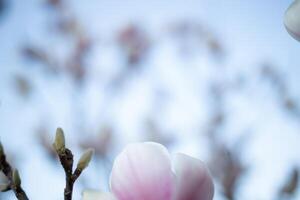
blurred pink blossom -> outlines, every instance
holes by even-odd
[[[175,157],[175,164],[173,169],[169,154],[166,148],[160,144],[151,142],[144,143],[137,143],[128,145],[115,160],[112,171],[111,178],[111,188],[112,194],[104,194],[100,192],[90,191],[83,192],[83,200],[110,200],[114,199],[121,200],[210,200],[213,198],[214,190],[214,186],[208,170],[204,164],[199,160],[183,154],[177,154]]]

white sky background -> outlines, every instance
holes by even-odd
[[[0,22],[0,136],[2,142],[8,150],[16,154],[21,171],[23,184],[31,199],[61,199],[64,180],[62,169],[46,160],[44,155],[34,139],[34,130],[41,122],[46,123],[53,133],[58,125],[64,127],[69,144],[75,143],[75,139],[71,132],[76,132],[72,103],[81,105],[85,112],[86,122],[95,131],[101,123],[114,122],[122,136],[119,140],[120,144],[116,152],[120,151],[126,143],[139,140],[140,122],[153,112],[152,108],[154,100],[153,91],[158,87],[169,92],[173,99],[163,110],[159,118],[164,129],[171,131],[175,130],[180,139],[181,143],[171,149],[172,153],[179,151],[207,160],[205,147],[199,149],[195,141],[196,135],[206,122],[209,109],[205,98],[200,98],[207,93],[207,84],[214,80],[229,80],[238,74],[247,75],[249,79],[247,86],[243,91],[230,96],[227,107],[230,117],[225,139],[229,144],[234,143],[238,135],[250,130],[253,134],[244,158],[245,162],[251,164],[251,169],[241,186],[238,199],[249,200],[270,200],[289,170],[296,164],[300,165],[300,142],[299,122],[288,115],[278,107],[275,96],[268,84],[261,85],[262,81],[256,76],[259,64],[265,61],[272,61],[278,69],[284,73],[292,93],[296,97],[300,97],[299,82],[300,44],[294,40],[286,33],[282,21],[283,13],[292,1],[272,0],[244,0],[158,1],[118,0],[102,1],[97,0],[81,1],[72,1],[72,10],[95,38],[112,40],[115,32],[126,23],[133,22],[140,24],[148,30],[152,38],[157,41],[143,72],[140,76],[136,76],[125,85],[125,91],[117,95],[110,104],[108,111],[103,104],[105,100],[104,87],[97,87],[102,83],[96,76],[92,76],[82,94],[74,94],[70,81],[65,77],[45,79],[37,67],[26,67],[17,50],[20,45],[27,41],[40,43],[52,47],[54,52],[63,51],[65,43],[56,38],[46,37],[47,28],[46,24],[52,16],[43,7],[40,0],[13,0],[5,19]],[[165,25],[181,19],[192,19],[208,25],[225,44],[227,52],[226,64],[213,62],[206,53],[186,60],[179,57],[174,43],[163,34]],[[115,74],[121,62],[114,45],[95,49],[91,60],[92,74],[104,74],[107,79]],[[36,86],[37,93],[27,102],[20,100],[11,86],[12,77],[16,72],[30,75]],[[91,185],[95,188],[106,188],[93,177]],[[80,187],[78,187],[74,199],[79,199]],[[215,200],[221,200],[220,194],[216,193]],[[219,65],[227,67],[221,67],[221,72],[214,67]],[[96,110],[103,110],[104,114],[99,114]],[[94,176],[87,172],[87,177]],[[91,168],[98,167],[92,164]]]

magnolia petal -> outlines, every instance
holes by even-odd
[[[176,187],[175,200],[212,200],[214,192],[214,186],[210,175],[208,170],[204,164],[204,163],[197,159],[188,156],[183,154],[177,154],[175,158],[175,171],[177,179]]]
[[[159,144],[150,142],[139,143],[128,145],[120,155],[116,159],[113,166],[111,177],[111,189],[115,196],[120,200],[170,200],[174,186],[174,175],[172,172],[170,158],[168,152],[165,147]]]
[[[300,41],[300,0],[297,0],[292,3],[292,4],[288,9],[285,14],[284,21],[285,26],[290,35],[296,39],[296,40]]]
[[[91,190],[88,190],[84,191],[82,196],[82,200],[116,200],[113,195],[109,193],[105,193],[97,191]]]

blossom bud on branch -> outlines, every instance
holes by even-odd
[[[18,200],[28,200],[28,198],[24,190],[22,189],[21,184],[21,179],[18,170],[13,170],[13,169],[6,159],[6,157],[3,146],[2,145],[0,141],[0,169],[7,178],[9,182],[7,184],[1,185],[0,186],[0,190],[1,192],[5,192],[11,190],[13,191]]]
[[[57,128],[55,140],[53,146],[57,153],[64,150],[65,148],[65,138],[63,130],[61,128]]]
[[[94,152],[94,150],[92,149],[88,149],[81,157],[79,160],[77,165],[77,169],[82,171],[87,167],[91,160],[92,156]]]
[[[65,147],[65,138],[63,130],[61,128],[57,128],[55,140],[53,144],[53,146],[55,150],[58,155],[60,162],[64,169],[66,177],[66,185],[64,191],[64,199],[67,200],[72,200],[73,187],[75,182],[82,172],[88,165],[91,159],[93,152],[94,151],[90,149],[85,152],[81,157],[77,165],[77,169],[73,172],[73,165],[74,161],[72,151]]]

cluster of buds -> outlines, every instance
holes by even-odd
[[[91,160],[94,150],[88,149],[81,157],[78,162],[75,170],[73,172],[73,155],[71,151],[65,145],[65,138],[62,128],[57,128],[55,140],[53,146],[56,152],[65,171],[66,177],[66,184],[64,192],[64,200],[72,200],[73,187],[75,182],[81,174],[83,170],[87,167]],[[0,192],[4,192],[12,190],[18,200],[27,200],[29,199],[24,191],[21,186],[21,179],[19,173],[17,169],[13,169],[10,164],[7,160],[2,144],[0,142],[0,169],[6,177],[8,181],[6,184],[0,185]]]
[[[82,155],[77,164],[75,171],[73,171],[73,163],[74,163],[72,151],[65,147],[65,138],[63,130],[59,127],[56,132],[56,135],[55,140],[53,146],[55,150],[64,169],[66,177],[66,184],[64,192],[64,199],[66,200],[70,200],[72,199],[73,187],[75,182],[81,174],[83,170],[87,167],[91,160],[94,150],[90,149],[89,149]]]
[[[21,179],[19,173],[17,169],[13,169],[8,161],[7,161],[3,146],[2,145],[0,142],[0,169],[6,177],[8,181],[8,182],[2,185],[0,185],[0,191],[2,192],[6,192],[12,190],[14,193],[17,199],[22,200],[28,200],[28,198],[24,190],[22,189],[21,184]]]

